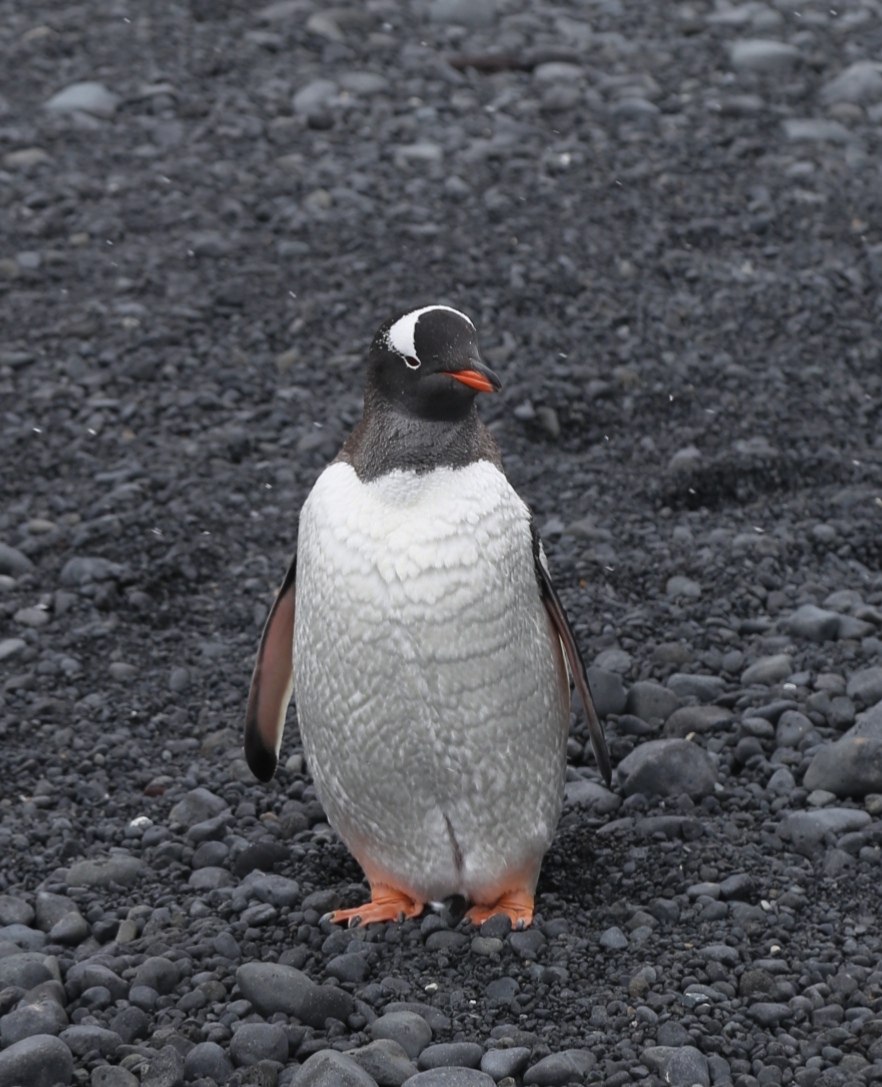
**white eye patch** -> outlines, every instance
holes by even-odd
[[[391,325],[386,334],[386,343],[391,350],[403,357],[407,366],[411,369],[418,369],[422,363],[416,352],[415,339],[416,324],[423,314],[436,310],[441,310],[455,314],[464,320],[468,325],[474,329],[472,321],[464,314],[450,307],[441,305],[431,305],[409,312],[401,317]]]

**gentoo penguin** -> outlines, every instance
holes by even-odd
[[[475,327],[467,316],[447,306],[431,304],[383,323],[369,348],[363,417],[308,495],[300,514],[297,550],[267,619],[256,659],[246,717],[245,752],[254,775],[267,782],[276,768],[288,701],[294,691],[304,752],[327,818],[363,869],[372,893],[369,903],[331,913],[331,920],[351,925],[413,917],[427,904],[461,895],[471,906],[466,917],[477,924],[496,913],[506,913],[517,928],[530,925],[539,869],[557,826],[564,789],[569,709],[569,669],[583,705],[598,766],[609,783],[609,752],[590,696],[585,667],[550,576],[532,514],[505,477],[496,443],[476,413],[476,395],[501,389],[499,378],[480,360]]]

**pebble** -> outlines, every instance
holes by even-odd
[[[230,1055],[235,1066],[251,1066],[264,1059],[285,1063],[288,1057],[288,1038],[284,1026],[278,1023],[273,1024],[253,1022],[241,1024],[235,1032],[230,1045]]]
[[[423,1017],[413,1012],[405,1011],[387,1012],[370,1025],[369,1031],[373,1040],[386,1039],[394,1041],[403,1049],[410,1059],[415,1061],[432,1040],[432,1029]]]
[[[0,542],[0,574],[8,575],[17,578],[29,573],[35,568],[32,560],[20,550],[8,544]]]
[[[305,974],[293,967],[270,963],[247,962],[238,969],[236,979],[243,996],[252,1003],[259,1013],[266,1016],[279,1012],[289,1015],[310,1026],[323,1027],[326,1019],[331,1018],[346,1021],[353,1012],[355,1007],[353,998],[343,990],[326,985],[318,985]]]
[[[837,76],[822,86],[820,93],[822,101],[829,106],[842,102],[862,105],[882,101],[882,62],[866,60],[858,60],[851,64]]]
[[[71,887],[92,887],[105,888],[115,884],[126,886],[134,884],[142,873],[144,864],[136,857],[118,854],[102,858],[89,859],[76,862],[67,870],[66,883]]]
[[[631,685],[627,695],[626,708],[628,713],[647,721],[660,720],[664,721],[681,705],[681,701],[674,692],[653,681],[637,681]]]
[[[859,797],[882,792],[882,706],[877,706],[861,715],[857,723],[835,742],[826,744],[817,751],[805,774],[804,784],[807,789],[824,789],[840,797]]]
[[[857,809],[833,807],[826,807],[815,811],[800,811],[789,814],[779,823],[778,832],[779,836],[790,843],[794,851],[809,857],[815,857],[824,847],[829,836],[835,838],[851,831],[861,830],[873,820],[867,811]]]
[[[706,705],[687,705],[676,710],[664,721],[663,736],[671,738],[686,738],[692,734],[705,734],[723,730],[730,724],[733,718],[732,711],[720,706],[704,704]]]
[[[529,1062],[531,1054],[530,1048],[525,1046],[511,1046],[513,1047],[487,1050],[481,1058],[480,1069],[489,1075],[497,1083],[504,1079],[521,1077]]]
[[[800,50],[795,46],[779,41],[764,39],[750,39],[733,42],[729,48],[731,65],[737,70],[764,73],[774,75],[789,74],[801,59]]]
[[[391,1039],[381,1038],[359,1047],[347,1051],[347,1057],[357,1064],[382,1087],[399,1087],[409,1078],[417,1073],[418,1069],[400,1044]]]
[[[787,623],[787,628],[793,636],[803,638],[818,643],[834,640],[839,636],[840,617],[837,613],[806,603],[791,614]]]
[[[325,1049],[312,1055],[300,1066],[290,1081],[290,1087],[348,1087],[376,1087],[377,1081],[348,1055]],[[411,1077],[407,1082],[413,1083],[415,1077]]]
[[[420,1072],[405,1081],[405,1087],[495,1087],[493,1079],[485,1073],[477,1069],[457,1068],[440,1068]]]
[[[427,1046],[420,1052],[417,1063],[419,1070],[423,1071],[429,1069],[447,1067],[478,1068],[484,1049],[476,1043],[470,1042],[447,1042]]]
[[[707,1060],[703,1053],[692,1045],[685,1045],[674,1050],[665,1065],[664,1076],[666,1083],[673,1087],[709,1087],[711,1081]]]
[[[0,1087],[57,1087],[70,1084],[74,1070],[73,1054],[58,1037],[44,1034],[30,1037],[4,1048],[0,1054]]]
[[[846,690],[848,697],[866,707],[873,706],[882,701],[882,666],[877,665],[855,671],[848,679]]]
[[[686,673],[675,673],[668,678],[667,685],[680,700],[693,698],[702,703],[711,702],[722,695],[725,690],[725,681],[719,677]]]
[[[169,814],[170,822],[189,827],[200,824],[213,817],[218,816],[228,808],[228,804],[220,797],[203,787],[198,787],[188,792],[185,797],[174,805]]]
[[[37,1035],[59,1035],[64,1028],[68,1026],[68,1017],[63,1008],[55,1001],[49,998],[22,1005],[0,1018],[0,1046],[5,1048],[25,1039]]]
[[[158,1053],[151,1058],[146,1072],[141,1077],[141,1087],[183,1087],[184,1079],[184,1059],[180,1052],[172,1045],[165,1045]]]
[[[213,1079],[216,1083],[221,1084],[228,1081],[233,1072],[233,1066],[222,1047],[214,1042],[207,1041],[198,1043],[191,1048],[184,1057],[184,1075],[186,1080],[197,1080],[201,1078]]]
[[[86,81],[71,84],[51,97],[45,104],[46,109],[54,113],[67,114],[81,111],[99,117],[107,119],[112,118],[116,112],[119,102],[119,97],[107,89],[102,83],[94,81]]]
[[[792,656],[786,653],[781,653],[760,658],[742,672],[741,682],[744,687],[755,685],[771,686],[787,678],[793,671]]]
[[[430,0],[428,11],[430,20],[434,23],[457,24],[474,29],[492,26],[496,17],[496,0]]]
[[[616,771],[626,796],[638,793],[650,796],[677,796],[684,794],[696,799],[713,793],[716,781],[714,767],[706,752],[695,743],[680,739],[648,740],[637,747],[619,763]]]
[[[597,1062],[594,1056],[589,1050],[575,1049],[568,1049],[545,1057],[526,1070],[523,1079],[525,1087],[563,1087],[568,1083],[583,1083]]]

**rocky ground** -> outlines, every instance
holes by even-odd
[[[236,1085],[642,1084],[831,1087],[882,1082],[882,968],[878,922],[882,826],[882,12],[878,0],[652,4],[645,0],[401,0],[159,3],[0,0],[0,542],[0,1087]],[[276,781],[260,787],[242,762],[239,730],[259,628],[292,549],[302,497],[358,415],[364,354],[375,328],[391,313],[432,300],[470,312],[505,390],[480,404],[502,447],[511,480],[536,511],[560,590],[589,663],[618,772],[612,792],[602,787],[574,716],[567,805],[540,883],[535,926],[519,934],[492,920],[480,932],[448,915],[348,932],[319,921],[328,907],[360,900],[359,871],[327,828],[291,726]]]

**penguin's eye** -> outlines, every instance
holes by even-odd
[[[404,360],[409,369],[416,369],[420,368],[421,364],[420,360],[413,356],[404,356]]]

